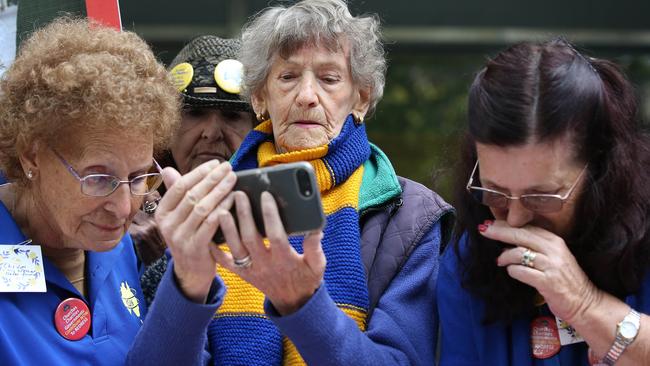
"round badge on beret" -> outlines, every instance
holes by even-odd
[[[239,94],[241,91],[241,87],[243,76],[243,64],[237,60],[227,59],[219,62],[215,68],[214,74],[215,80],[220,88],[229,93],[234,94]]]
[[[80,340],[89,332],[91,324],[91,315],[88,305],[80,299],[76,298],[68,298],[60,303],[57,307],[54,317],[55,326],[59,334],[65,338],[72,341]]]
[[[179,92],[183,92],[191,82],[194,74],[194,69],[190,63],[185,62],[177,65],[170,71],[172,78],[172,82],[174,86]]]

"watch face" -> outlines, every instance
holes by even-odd
[[[636,335],[638,330],[634,323],[627,321],[623,321],[620,325],[620,334],[625,338],[629,340],[633,340]]]

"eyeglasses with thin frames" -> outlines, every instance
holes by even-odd
[[[56,151],[52,149],[53,152],[67,169],[80,183],[82,193],[89,196],[102,197],[110,195],[122,184],[128,184],[132,194],[138,196],[144,196],[154,192],[162,184],[162,179],[161,168],[154,158],[153,163],[158,172],[139,175],[129,180],[123,180],[110,174],[91,174],[81,177],[79,173]]]
[[[552,194],[525,194],[518,196],[511,196],[499,191],[472,185],[474,176],[478,167],[478,160],[477,160],[467,183],[466,189],[476,201],[486,206],[498,209],[504,209],[508,207],[511,200],[519,200],[523,206],[529,210],[540,213],[549,213],[556,212],[561,210],[565,202],[571,195],[587,168],[587,164],[582,170],[575,181],[564,195]]]

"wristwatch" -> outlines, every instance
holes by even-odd
[[[611,366],[615,364],[628,345],[630,345],[635,339],[638,334],[640,326],[640,314],[632,308],[621,322],[617,324],[617,329],[614,343],[602,361],[605,364]]]

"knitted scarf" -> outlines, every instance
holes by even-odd
[[[232,161],[234,170],[240,170],[299,161],[309,161],[315,170],[325,213],[327,218],[322,245],[327,261],[323,284],[339,308],[356,322],[361,330],[365,331],[369,299],[365,274],[360,252],[360,233],[358,209],[359,191],[363,174],[363,164],[370,156],[370,148],[364,125],[356,125],[350,115],[346,120],[340,134],[327,145],[300,151],[277,154],[274,143],[271,121],[265,121],[247,136]],[[283,336],[266,315],[263,308],[264,294],[225,268],[219,267],[218,272],[226,284],[228,291],[208,330],[209,346],[216,365],[305,365],[303,360],[291,342]],[[295,250],[302,254],[302,237],[293,236],[288,239]]]

